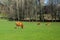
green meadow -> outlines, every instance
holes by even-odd
[[[16,25],[15,24],[16,21],[10,21],[2,19],[0,19],[0,40],[60,40],[60,22],[51,22],[51,24],[47,26],[46,25],[47,22],[40,22],[40,25],[37,25],[38,22],[23,22],[24,28],[22,30],[21,28],[15,29]]]

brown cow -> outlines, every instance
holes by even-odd
[[[37,25],[40,25],[40,22],[38,22]]]
[[[46,26],[48,26],[52,23],[48,22],[47,21]]]
[[[17,20],[16,25],[17,27],[15,28],[20,27],[23,29],[23,23],[18,21]]]

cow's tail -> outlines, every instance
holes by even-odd
[[[21,27],[23,30],[23,25]]]

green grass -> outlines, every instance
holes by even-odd
[[[3,20],[0,19],[0,40],[60,40],[60,22],[52,22],[51,25],[47,26],[46,25],[45,26],[46,22],[41,22],[41,24],[39,25],[37,25],[37,22],[23,22],[24,26],[23,32],[21,28],[17,29],[13,28],[17,26],[15,26],[15,21],[11,21]]]

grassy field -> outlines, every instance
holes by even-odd
[[[37,22],[23,22],[24,26],[23,32],[21,28],[17,29],[15,29],[16,25],[15,27],[15,21],[10,21],[4,20],[0,20],[0,40],[60,40],[60,22],[52,22],[51,25],[47,26],[46,25],[45,26],[46,22],[41,22],[41,24],[39,25],[37,25]]]

